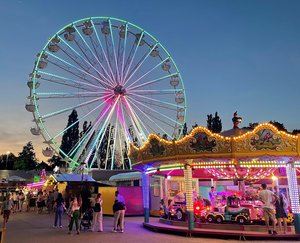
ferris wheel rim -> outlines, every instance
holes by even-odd
[[[37,125],[41,130],[44,138],[48,142],[49,146],[53,148],[55,152],[58,151],[66,157],[70,159],[70,163],[78,164],[78,162],[71,159],[65,152],[61,150],[57,143],[53,142],[53,136],[49,134],[48,130],[41,118],[42,117],[40,113],[39,106],[38,98],[36,96],[36,86],[37,80],[36,76],[40,71],[38,65],[41,60],[43,53],[48,52],[46,49],[51,42],[51,40],[57,36],[64,31],[67,27],[72,26],[84,21],[95,20],[115,20],[127,25],[133,26],[147,35],[159,45],[167,55],[169,59],[175,67],[176,73],[179,77],[181,81],[181,86],[182,86],[181,90],[185,99],[184,103],[184,107],[182,107],[184,110],[183,117],[184,115],[184,121],[180,123],[183,125],[185,123],[186,115],[186,106],[187,108],[186,100],[186,96],[185,92],[184,83],[180,72],[173,58],[162,44],[152,35],[148,32],[136,25],[130,22],[120,19],[112,17],[105,17],[102,16],[98,17],[93,17],[83,18],[66,25],[58,31],[51,37],[43,48],[40,54],[37,59],[33,72],[33,76],[32,80],[34,84],[32,90],[33,94],[32,99],[33,103],[35,106],[35,112],[33,112],[35,120],[41,120]],[[179,138],[182,132],[181,129],[179,136]]]

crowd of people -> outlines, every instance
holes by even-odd
[[[284,193],[280,193],[276,185],[272,190],[267,189],[267,184],[261,184],[261,190],[257,192],[252,194],[253,200],[259,200],[262,204],[261,206],[265,223],[267,227],[268,233],[276,235],[277,233],[276,228],[276,224],[278,224],[278,228],[280,232],[287,233],[287,228],[288,206],[288,201]],[[213,208],[216,203],[216,196],[217,194],[213,185],[209,193],[210,201]]]
[[[1,213],[3,216],[5,224],[7,223],[11,213],[25,211],[29,212],[33,211],[39,214],[44,212],[49,213],[54,213],[54,221],[53,228],[63,228],[63,215],[67,215],[68,221],[68,233],[71,234],[75,225],[76,234],[80,234],[81,228],[87,229],[94,232],[94,231],[101,232],[103,231],[103,211],[102,209],[103,201],[101,193],[98,193],[95,198],[82,199],[81,194],[72,194],[67,201],[63,198],[63,195],[57,190],[47,192],[45,191],[37,191],[32,190],[27,193],[17,192],[7,193],[7,195],[2,197]],[[124,232],[125,200],[123,196],[116,190],[112,207],[114,214],[114,225],[113,232]],[[83,201],[88,200],[88,203]]]
[[[276,227],[276,223],[277,221],[279,227],[279,231],[282,231],[282,221],[283,223],[283,233],[286,234],[287,232],[288,203],[287,199],[283,193],[279,193],[278,189],[275,185],[274,190],[274,192],[270,190],[267,189],[267,185],[262,183],[261,187],[261,191],[259,193],[259,200],[263,203],[262,207],[266,225],[269,234],[277,234]],[[275,207],[275,211],[274,213],[274,209]],[[271,227],[270,225],[271,222]]]

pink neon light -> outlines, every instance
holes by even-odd
[[[45,181],[41,181],[41,182],[32,183],[25,185],[28,187],[37,187],[42,185],[46,182]]]

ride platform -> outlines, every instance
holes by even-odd
[[[172,220],[164,219],[152,219],[149,223],[145,223],[142,225],[146,228],[156,232],[160,232],[167,233],[183,235],[187,236],[204,237],[227,239],[252,240],[300,240],[300,234],[296,234],[293,226],[288,226],[288,230],[287,234],[283,234],[277,231],[279,233],[276,235],[272,235],[268,234],[266,226],[262,225],[242,225],[226,223],[222,224],[204,223],[195,223],[194,229],[190,230],[188,228],[187,222],[176,221]]]

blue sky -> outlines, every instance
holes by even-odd
[[[32,140],[38,156],[42,160],[41,147],[45,147],[41,137],[34,137],[29,130],[32,125],[32,115],[23,109],[29,92],[26,82],[35,62],[35,56],[43,47],[51,36],[65,25],[81,18],[93,16],[111,16],[127,20],[138,25],[156,37],[169,51],[177,64],[184,81],[187,99],[187,122],[189,127],[196,122],[200,125],[206,125],[206,115],[218,111],[223,123],[223,129],[231,129],[231,117],[236,110],[243,119],[242,127],[250,122],[261,122],[276,120],[284,123],[288,130],[300,129],[299,97],[300,79],[300,20],[299,15],[300,1],[195,1],[158,1],[138,1],[134,0],[122,1],[93,1],[89,0],[81,1],[54,0],[50,1],[28,1],[0,0],[0,25],[1,29],[0,46],[0,74],[1,88],[0,155],[12,150],[16,155],[28,141]]]

